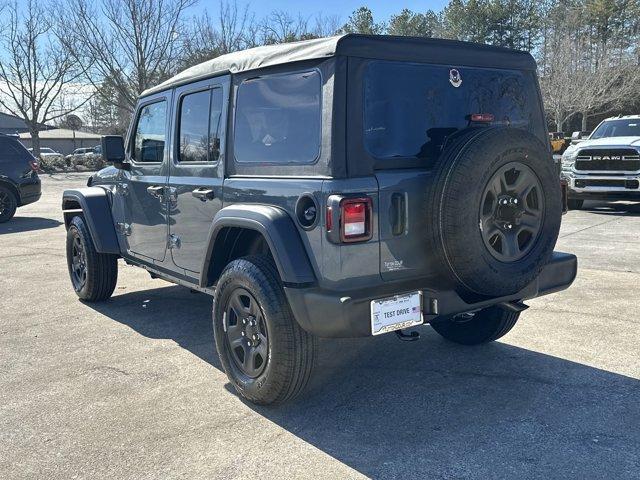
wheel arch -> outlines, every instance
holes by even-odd
[[[71,220],[76,216],[82,216],[89,230],[97,252],[121,255],[111,213],[111,205],[108,196],[108,192],[98,187],[88,187],[75,190],[67,190],[63,192],[62,206],[65,228],[69,228]]]
[[[205,287],[214,285],[225,267],[229,262],[242,256],[260,253],[268,253],[273,259],[282,280],[287,285],[306,285],[313,284],[316,278],[304,245],[291,217],[281,208],[265,205],[245,205],[241,204],[224,207],[215,216],[210,229],[204,261],[201,269],[200,286]]]

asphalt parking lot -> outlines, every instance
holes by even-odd
[[[428,327],[421,328],[422,340],[412,343],[399,342],[394,335],[366,339],[321,341],[321,355],[309,391],[295,403],[276,408],[258,408],[244,403],[234,395],[220,366],[212,339],[209,297],[150,278],[143,270],[121,264],[115,297],[103,304],[91,305],[78,302],[67,276],[60,200],[63,189],[85,184],[86,174],[43,176],[44,199],[20,210],[14,220],[0,227],[0,477],[6,478],[160,478],[511,478],[640,479],[640,204],[586,204],[587,209],[566,214],[557,249],[578,254],[580,262],[579,276],[571,290],[533,301],[514,330],[495,344],[469,348],[447,343]]]

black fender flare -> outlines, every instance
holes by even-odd
[[[308,285],[314,283],[316,279],[314,271],[299,233],[292,219],[283,209],[274,206],[250,204],[235,204],[223,208],[215,215],[208,236],[207,249],[205,254],[200,276],[200,287],[208,287],[208,274],[219,232],[226,227],[237,227],[257,231],[264,237],[270,249],[282,281],[288,285]]]
[[[75,213],[82,213],[85,222],[93,240],[96,251],[100,253],[121,254],[115,228],[114,227],[110,201],[108,192],[102,188],[98,187],[88,187],[74,190],[65,190],[63,194],[62,203],[62,207],[66,229],[69,229],[69,224]]]

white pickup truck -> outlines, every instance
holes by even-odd
[[[570,209],[580,209],[585,199],[607,200],[624,199],[640,199],[640,115],[610,117],[601,122],[587,139],[569,147],[562,156],[562,176],[568,181],[568,203]]]

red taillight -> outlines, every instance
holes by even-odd
[[[343,208],[344,228],[344,233],[345,237],[349,237],[358,236],[364,234],[366,230],[366,205],[363,203],[346,204]]]
[[[341,201],[340,205],[341,209],[341,241],[346,242],[364,241],[371,238],[372,208],[372,202],[370,198],[356,198],[350,199],[349,198]]]
[[[477,113],[471,115],[470,118],[472,122],[476,122],[489,123],[494,121],[494,116],[493,114],[485,113]]]
[[[333,211],[332,207],[328,206],[326,209],[326,230],[330,232],[333,228]]]
[[[32,170],[32,171],[37,173],[39,170],[39,165],[37,161],[33,160],[29,161],[29,164]]]

